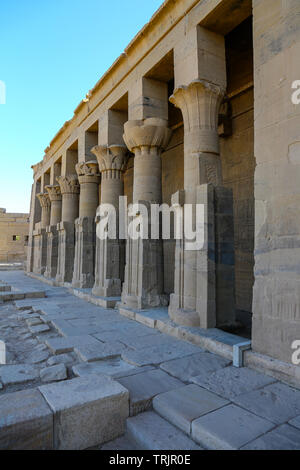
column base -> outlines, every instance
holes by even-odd
[[[170,318],[176,323],[183,326],[196,327],[200,327],[200,320],[198,312],[190,310],[186,310],[179,307],[179,296],[175,294],[171,294],[170,299],[170,303],[168,311]]]
[[[106,279],[104,282],[104,286],[95,284],[92,290],[92,294],[97,296],[104,297],[120,297],[121,293],[122,283],[120,279]]]

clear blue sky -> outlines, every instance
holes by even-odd
[[[161,4],[163,0],[2,0],[0,11],[0,80],[6,83],[6,104],[0,104],[0,207],[4,207],[11,212],[29,212],[32,173],[31,164],[40,161],[44,154],[44,150],[64,122],[72,117],[74,109],[142,27]]]

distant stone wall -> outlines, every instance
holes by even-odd
[[[27,255],[27,251],[29,228],[29,214],[17,213],[6,213],[6,210],[2,208],[0,211],[0,263],[13,262],[20,262],[25,261]]]

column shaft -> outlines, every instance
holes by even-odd
[[[119,206],[119,197],[123,195],[124,190],[123,185],[122,174],[125,169],[127,160],[127,150],[125,146],[117,145],[108,146],[97,146],[92,149],[97,158],[101,175],[101,204],[109,204],[115,213],[116,219],[116,238],[112,239],[108,237],[104,239],[97,236],[96,247],[96,258],[95,281],[93,289],[93,294],[103,297],[119,297],[121,294],[121,288],[124,277],[125,251],[125,247],[124,240],[120,240],[118,228],[119,224],[118,216]]]

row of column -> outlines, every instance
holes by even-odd
[[[38,194],[42,209],[41,230],[47,233],[47,256],[45,276],[54,277],[61,282],[70,282],[77,287],[93,287],[93,294],[107,298],[121,296],[122,305],[134,309],[143,309],[167,305],[168,300],[164,292],[163,277],[163,247],[161,239],[127,239],[125,256],[125,240],[115,239],[102,240],[96,237],[96,225],[95,216],[98,203],[98,189],[101,173],[101,203],[113,204],[118,215],[119,196],[124,194],[122,174],[125,170],[128,150],[134,154],[133,203],[158,204],[162,203],[162,170],[161,153],[167,147],[171,134],[165,119],[152,117],[144,119],[127,121],[124,126],[124,141],[127,145],[97,146],[91,150],[98,160],[76,164],[77,175],[61,176],[57,178],[58,185],[46,187],[47,194]],[[186,250],[186,239],[176,241],[174,293],[170,297],[169,315],[175,322],[190,326],[213,327],[218,323],[217,312],[216,286],[220,280],[224,283],[223,290],[232,293],[223,301],[224,320],[233,320],[234,312],[234,285],[233,264],[221,261],[221,252],[233,253],[233,232],[228,228],[232,223],[232,199],[229,191],[222,187],[222,175],[219,151],[218,122],[218,113],[224,92],[221,86],[202,80],[195,80],[190,85],[177,88],[170,99],[173,104],[181,109],[184,123],[184,189],[173,195],[172,201],[176,206],[192,205],[195,217],[195,204],[203,204],[205,208],[205,245],[199,250]],[[152,224],[149,216],[149,229]]]

